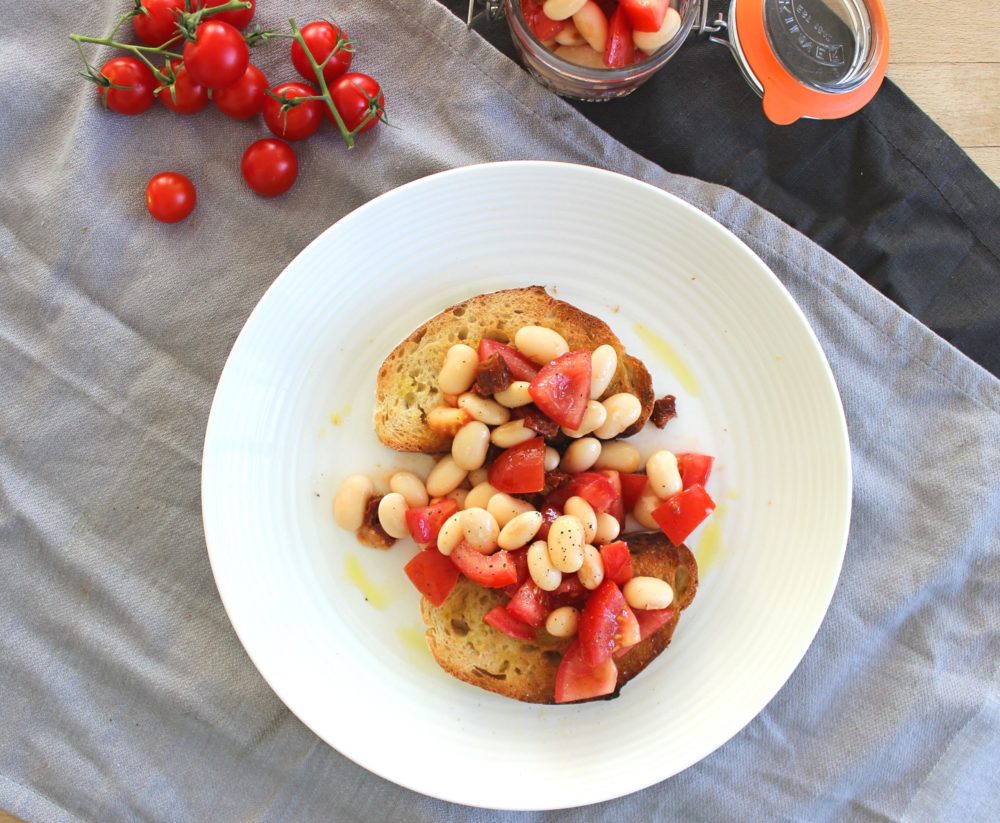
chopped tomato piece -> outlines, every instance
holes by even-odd
[[[632,25],[623,7],[619,5],[611,16],[606,41],[604,55],[604,64],[610,67],[623,67],[635,63],[635,50]]]
[[[599,472],[611,481],[614,491],[614,495],[606,510],[610,514],[617,519],[623,529],[624,528],[626,512],[623,501],[622,492],[622,488],[619,471],[613,470],[603,470]]]
[[[670,4],[670,0],[621,0],[620,6],[628,17],[634,30],[642,32],[657,32],[662,25]]]
[[[619,493],[613,480],[602,472],[584,472],[575,475],[569,483],[552,492],[546,500],[546,505],[561,510],[570,496],[579,496],[586,500],[594,509],[597,513],[609,511]]]
[[[544,14],[541,3],[536,0],[522,0],[522,12],[526,23],[536,37],[542,41],[550,40],[562,31],[565,24],[561,21],[553,21]]]
[[[654,610],[635,610],[634,614],[639,625],[640,633],[640,642],[645,640],[674,618],[674,609],[669,607],[664,609]],[[612,656],[619,658],[630,652],[634,645],[616,650]]]
[[[546,540],[552,523],[560,515],[561,511],[553,506],[549,505],[544,505],[540,511],[543,517],[542,525],[536,535],[536,540]]]
[[[679,546],[706,518],[716,505],[703,486],[695,485],[672,496],[651,512],[652,516],[672,543]]]
[[[633,577],[633,571],[631,554],[627,543],[623,541],[617,541],[600,547],[600,552],[605,572],[605,578],[610,579],[620,587]]]
[[[617,684],[618,670],[610,656],[596,667],[589,666],[582,652],[582,643],[575,641],[567,648],[557,670],[555,688],[555,702],[559,704],[594,698],[613,693]]]
[[[404,571],[417,589],[435,607],[441,606],[457,583],[460,573],[452,562],[435,548],[418,552],[404,567]]]
[[[582,605],[591,592],[583,586],[576,573],[564,574],[561,583],[551,594],[553,606],[571,605],[576,606]]]
[[[436,543],[437,537],[441,527],[450,516],[458,511],[458,503],[454,500],[446,498],[427,506],[406,510],[406,523],[411,535],[416,543],[420,545],[428,545]]]
[[[501,550],[491,555],[483,555],[472,548],[463,540],[453,551],[450,556],[452,563],[471,581],[487,588],[502,588],[515,582],[517,577],[516,565],[507,551]]]
[[[494,355],[499,355],[506,363],[514,379],[519,380],[531,381],[538,373],[538,367],[522,354],[512,347],[494,340],[483,338],[480,342],[478,350],[479,361],[484,362]],[[539,6],[539,14],[542,8]]]
[[[609,659],[615,649],[636,644],[640,637],[638,622],[617,585],[609,579],[605,579],[589,597],[581,615],[579,626],[579,638],[584,659],[590,666],[597,666]]]
[[[685,489],[695,485],[705,485],[710,475],[714,461],[714,457],[707,455],[691,453],[685,453],[676,455],[683,486]]]
[[[631,512],[645,488],[649,478],[643,474],[620,473],[619,477],[622,488],[622,493],[624,505],[626,512]]]
[[[521,621],[537,629],[543,625],[551,609],[549,594],[541,589],[531,580],[526,580],[518,589],[506,607],[508,612]]]
[[[510,614],[507,609],[498,604],[483,617],[484,621],[498,630],[512,637],[528,641],[536,641],[536,635],[533,628]]]
[[[535,403],[544,414],[560,425],[576,430],[582,423],[589,399],[591,375],[591,352],[583,349],[566,353],[544,366],[530,383],[529,393]]]
[[[507,449],[498,456],[488,470],[488,481],[499,491],[512,494],[526,494],[538,492],[544,488],[545,480],[544,462],[545,446],[543,438],[537,437]]]

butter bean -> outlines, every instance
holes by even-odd
[[[351,475],[343,482],[334,499],[333,508],[334,519],[341,528],[350,531],[357,531],[362,525],[368,503],[374,493],[374,485],[370,479],[363,475]]]
[[[438,386],[444,394],[460,394],[468,390],[475,380],[477,375],[479,363],[478,353],[472,347],[465,344],[455,344],[449,348],[438,377]]]

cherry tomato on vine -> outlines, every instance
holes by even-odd
[[[212,99],[216,107],[224,114],[235,119],[248,119],[260,113],[263,107],[268,86],[267,78],[261,70],[251,63],[241,79],[234,84],[220,89],[213,90]]]
[[[183,62],[179,60],[172,60],[171,66],[175,74],[175,80],[172,94],[170,88],[161,85],[158,94],[161,102],[174,112],[182,114],[193,114],[202,110],[208,104],[208,89],[203,85],[197,82],[192,78]]]
[[[246,28],[253,19],[255,11],[256,0],[249,0],[250,4],[250,8],[246,9],[234,9],[213,14],[209,19],[225,22],[241,30]],[[201,1],[197,4],[199,8],[209,8],[225,4],[229,0],[199,0]]]
[[[371,114],[371,118],[358,132],[366,131],[375,126],[384,110],[384,96],[377,81],[363,73],[348,73],[339,78],[329,89],[333,103],[349,131],[355,131]],[[327,110],[328,117],[332,120],[332,114]]]
[[[301,32],[309,51],[318,64],[322,65],[329,55],[334,54],[323,67],[323,76],[328,84],[345,73],[349,68],[353,57],[350,42],[340,28],[328,21],[314,21],[302,27]],[[310,81],[315,80],[315,74],[305,51],[297,40],[293,40],[291,46],[291,59],[296,70],[301,76]]]
[[[308,100],[297,103],[293,102],[298,98],[315,96],[319,93],[314,87],[306,83],[292,81],[280,84],[271,90],[275,96],[291,102],[283,103],[268,94],[263,107],[263,116],[268,129],[277,136],[292,141],[308,138],[316,132],[322,123],[324,105],[322,101]]]
[[[294,149],[286,142],[272,138],[265,138],[255,142],[246,149],[241,160],[241,173],[248,186],[258,195],[266,197],[277,196],[289,190],[296,181],[298,173],[298,160]]]
[[[197,198],[194,184],[185,176],[177,172],[162,172],[153,176],[147,184],[145,197],[147,209],[156,220],[166,223],[176,223],[188,217],[195,207]]]
[[[139,12],[133,17],[133,25],[137,38],[148,46],[159,47],[179,34],[178,27],[178,15],[184,11],[184,0],[141,0]]]
[[[238,82],[243,76],[249,63],[249,48],[240,31],[232,25],[210,18],[196,27],[194,41],[188,41],[184,47],[184,63],[194,80],[212,89],[222,88]]]
[[[154,90],[157,84],[152,72],[140,59],[130,56],[120,56],[111,59],[101,67],[99,74],[118,88],[103,86],[98,87],[99,96],[106,107],[114,112],[125,115],[137,115],[147,110],[154,102]]]

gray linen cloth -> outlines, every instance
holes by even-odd
[[[259,18],[269,24],[334,15],[358,45],[355,66],[382,79],[395,129],[381,127],[349,153],[328,133],[301,146],[302,178],[291,194],[273,202],[250,195],[237,176],[240,153],[264,127],[227,120],[213,110],[185,119],[158,108],[137,119],[105,114],[82,81],[65,33],[101,33],[127,3],[43,3],[5,4],[0,43],[0,158],[0,655],[0,807],[31,821],[525,820],[782,819],[986,820],[1000,815],[1000,605],[1000,384],[881,296],[811,242],[731,191],[669,174],[623,148],[535,83],[431,0],[369,0],[332,9],[324,3],[260,1]],[[450,805],[403,790],[363,770],[321,742],[280,703],[248,660],[226,618],[209,570],[199,509],[200,450],[213,389],[231,344],[255,302],[291,258],[322,229],[370,198],[420,176],[468,163],[527,158],[589,163],[633,175],[684,197],[731,228],[773,268],[802,307],[830,358],[846,407],[856,478],[852,532],[841,579],[827,619],[802,664],[767,709],[729,743],[684,773],[642,792],[581,811],[504,815]],[[190,173],[201,202],[190,222],[169,228],[146,217],[141,193],[150,174],[169,167]],[[266,49],[263,64],[274,81],[292,78],[283,44]]]

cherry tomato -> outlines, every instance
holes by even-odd
[[[103,86],[98,87],[99,96],[107,108],[117,113],[125,115],[137,115],[147,110],[153,104],[156,81],[151,70],[137,58],[129,56],[120,56],[111,59],[100,68],[100,75],[119,88]]]
[[[528,27],[537,38],[542,41],[550,40],[562,31],[565,25],[563,21],[553,21],[544,14],[542,8],[542,3],[535,0],[522,0],[522,13]]]
[[[498,354],[503,358],[511,372],[512,377],[516,380],[522,380],[531,381],[538,372],[538,368],[527,358],[511,346],[484,337],[480,342],[478,350],[478,355],[481,362],[488,360],[494,354]]]
[[[332,100],[348,131],[364,132],[375,126],[384,111],[384,96],[377,81],[367,75],[360,73],[348,73],[339,78],[329,89]],[[332,120],[332,114],[327,110],[328,117]]]
[[[241,173],[248,186],[258,195],[266,197],[278,196],[289,190],[296,181],[298,173],[298,161],[294,149],[285,142],[272,138],[264,138],[250,145],[244,153],[241,163]]]
[[[224,114],[235,119],[247,119],[253,117],[261,112],[266,97],[265,93],[268,87],[268,81],[263,72],[253,64],[249,64],[242,78],[234,84],[213,91],[212,99],[216,107]]]
[[[537,629],[543,625],[551,609],[549,594],[541,589],[531,580],[526,580],[517,590],[506,607],[507,611],[520,621]]]
[[[584,660],[591,666],[598,666],[611,657],[614,650],[639,643],[640,637],[639,625],[634,614],[627,604],[617,585],[611,579],[605,579],[589,597],[581,615],[579,625],[579,637]]]
[[[655,633],[674,618],[675,612],[671,606],[660,610],[636,610],[634,613],[639,626],[640,634],[640,643]],[[622,657],[633,649],[634,645],[620,647],[613,653],[613,657],[618,658]]]
[[[650,514],[673,544],[679,546],[707,517],[710,512],[715,509],[716,504],[701,485],[693,485],[670,497]]]
[[[629,65],[635,62],[636,56],[632,33],[632,27],[625,12],[624,6],[619,5],[611,16],[608,31],[604,53],[604,64],[610,67],[621,67]]]
[[[241,30],[246,28],[250,23],[254,17],[256,0],[248,0],[250,3],[250,7],[246,9],[233,9],[211,15],[205,20],[213,20],[225,22]],[[199,8],[209,8],[225,4],[229,0],[199,0],[198,5]]]
[[[559,425],[574,429],[578,428],[582,422],[589,401],[591,373],[591,351],[577,350],[563,354],[543,367],[529,385],[529,393],[540,410]]]
[[[648,482],[648,478],[645,474],[623,473],[619,473],[620,482],[622,486],[622,491],[625,510],[631,513],[643,492]]]
[[[621,0],[620,7],[628,18],[634,30],[642,32],[655,32],[659,30],[670,7],[670,0]]]
[[[545,482],[544,461],[545,443],[543,438],[537,437],[507,449],[500,454],[488,469],[488,481],[499,491],[511,494],[528,494],[541,491],[544,487]]]
[[[175,60],[170,63],[176,77],[172,88],[160,85],[158,95],[160,101],[172,111],[182,114],[193,114],[203,110],[208,103],[208,89],[203,85],[198,83],[192,78],[183,62],[179,60]]]
[[[301,28],[301,33],[309,51],[318,64],[323,66],[322,73],[328,85],[345,73],[349,68],[353,57],[350,42],[339,27],[327,21],[314,21]],[[291,58],[296,71],[307,80],[314,81],[315,75],[306,53],[297,40],[293,40],[291,46]],[[332,53],[329,61],[322,65]]]
[[[406,565],[404,571],[417,589],[434,607],[440,607],[456,584],[460,575],[458,568],[446,557],[434,547],[417,553]]]
[[[148,46],[159,47],[170,40],[179,35],[178,24],[178,15],[184,11],[184,0],[141,0],[139,12],[133,17],[133,25],[137,38]]]
[[[513,638],[532,642],[536,641],[536,632],[532,627],[513,616],[510,612],[501,605],[497,605],[483,616],[483,621]]]
[[[557,489],[550,494],[545,502],[547,506],[551,506],[561,510],[570,496],[578,496],[587,501],[594,509],[596,513],[607,512],[614,513],[615,501],[619,499],[621,494],[615,479],[603,472],[584,472],[572,476],[571,482]]]
[[[616,665],[610,657],[597,667],[590,666],[584,658],[581,643],[575,640],[567,649],[557,670],[554,697],[555,703],[559,704],[590,699],[610,694],[616,689],[618,674]]]
[[[621,587],[633,577],[633,570],[631,554],[627,543],[623,541],[618,541],[601,546],[599,549],[604,567],[606,577]]]
[[[682,453],[677,455],[678,468],[681,476],[683,488],[688,488],[695,485],[705,485],[710,475],[714,461],[714,457],[695,453]]]
[[[450,558],[456,567],[471,581],[487,588],[502,588],[516,582],[517,568],[506,550],[500,550],[491,555],[482,555],[463,541],[451,553]]]
[[[408,528],[415,542],[420,545],[428,545],[436,543],[438,533],[446,520],[452,515],[458,511],[457,501],[447,498],[439,502],[425,507],[413,508],[407,510],[405,517]]]
[[[283,103],[268,94],[263,107],[264,121],[270,131],[277,136],[292,141],[308,138],[318,130],[323,120],[323,110],[325,106],[321,100],[306,100],[299,103]],[[293,101],[298,98],[315,96],[319,93],[314,87],[306,83],[293,81],[280,84],[272,89],[273,95],[288,101]]]
[[[195,32],[195,40],[186,42],[184,49],[184,62],[192,77],[198,82],[212,89],[224,88],[237,82],[243,77],[249,63],[249,48],[240,31],[232,25],[211,18],[199,24]]]
[[[153,176],[147,185],[145,197],[147,209],[154,218],[165,223],[176,223],[188,217],[196,206],[196,191],[192,182],[185,176],[177,172],[162,172]]]

